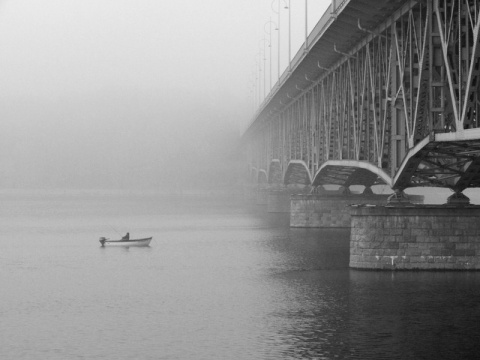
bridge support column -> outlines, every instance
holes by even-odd
[[[267,205],[268,192],[269,192],[268,188],[264,186],[260,186],[257,188],[256,195],[255,204],[258,205]]]
[[[279,186],[273,187],[269,190],[268,194],[267,203],[267,211],[271,213],[290,213],[291,205],[291,198],[292,194],[304,194],[305,192],[310,190],[310,187],[295,185],[290,185],[288,186]]]
[[[290,213],[290,203],[291,191],[286,188],[282,189],[273,189],[268,193],[267,206],[267,211],[271,213]]]
[[[310,227],[321,228],[325,227],[344,228],[349,228],[351,225],[350,211],[348,206],[352,204],[386,204],[388,195],[364,194],[342,194],[341,192],[323,191],[319,194],[311,194],[291,195],[290,227]]]
[[[367,207],[363,206],[351,207],[350,267],[362,269],[397,270],[404,269],[452,270],[480,270],[480,206],[467,205],[463,206],[446,205],[442,205],[400,206],[402,207],[384,206]]]
[[[394,193],[388,197],[388,204],[390,205],[397,206],[401,206],[412,205],[409,198],[403,191],[403,190],[398,189],[394,189]]]
[[[268,190],[265,186],[253,185],[248,185],[250,186],[245,186],[243,189],[244,196],[244,200],[251,204],[260,205],[266,205],[267,203],[267,198]]]
[[[448,197],[447,200],[447,204],[458,205],[466,205],[470,204],[470,199],[461,192],[455,192],[455,193]]]

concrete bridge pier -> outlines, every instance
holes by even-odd
[[[268,193],[269,191],[268,185],[264,184],[250,184],[243,187],[243,197],[246,203],[250,204],[263,206],[267,204]]]
[[[271,189],[268,195],[267,206],[267,211],[271,213],[290,213],[290,199],[291,193],[288,189],[284,188],[277,188],[275,189]]]
[[[306,186],[292,185],[287,186],[282,186],[272,187],[268,193],[267,204],[267,211],[271,213],[290,213],[291,209],[291,199],[292,195],[301,194],[306,194],[311,188]]]
[[[256,189],[255,199],[255,203],[256,205],[260,205],[262,206],[267,205],[268,193],[269,191],[268,186],[263,185],[259,185]]]
[[[291,195],[290,227],[307,227],[350,228],[351,221],[349,205],[354,204],[386,204],[388,195],[382,195],[374,194],[368,186],[363,193],[352,193],[348,187],[342,187],[338,190],[327,190],[322,186],[317,186],[314,193]]]
[[[480,206],[470,205],[468,199],[465,195],[458,193],[448,199],[447,203],[443,205],[416,205],[395,201],[383,206],[376,206],[352,205],[350,212],[351,217],[350,268],[384,270],[411,270],[415,269],[436,270],[480,270]]]

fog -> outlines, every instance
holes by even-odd
[[[265,35],[265,22],[274,16],[271,1],[247,0],[164,1],[150,0],[0,0],[0,89],[0,188],[124,189],[160,189],[170,190],[221,187],[236,183],[235,165],[237,158],[234,153],[242,127],[251,120],[254,110],[253,92],[255,57],[259,51],[259,42]],[[292,1],[292,47],[296,52],[302,41],[304,1]],[[328,1],[309,5],[309,28],[313,26],[328,5]],[[287,65],[283,43],[282,67]],[[278,32],[286,39],[285,27]]]

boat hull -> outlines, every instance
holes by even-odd
[[[152,237],[148,237],[150,238],[135,239],[129,240],[113,240],[101,239],[99,240],[102,246],[105,247],[137,247],[144,247],[149,246],[150,243],[152,239]]]

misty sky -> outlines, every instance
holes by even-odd
[[[269,18],[277,23],[277,16],[272,10],[272,1],[252,0],[171,0],[0,0],[0,113],[2,129],[0,133],[0,186],[4,188],[14,187],[105,188],[154,188],[172,184],[184,186],[202,181],[209,182],[212,175],[222,174],[214,164],[226,162],[224,154],[238,135],[239,128],[250,120],[254,111],[253,88],[256,69],[263,50],[267,53],[266,62],[270,62],[268,45],[262,38],[268,38]],[[291,0],[292,28],[292,57],[303,41],[305,8],[303,0]],[[309,27],[311,31],[330,1],[308,1]],[[287,65],[287,13],[282,2],[280,37],[282,42],[281,69]],[[272,52],[276,54],[278,30],[272,33]],[[272,57],[272,72],[276,74],[277,55]]]

